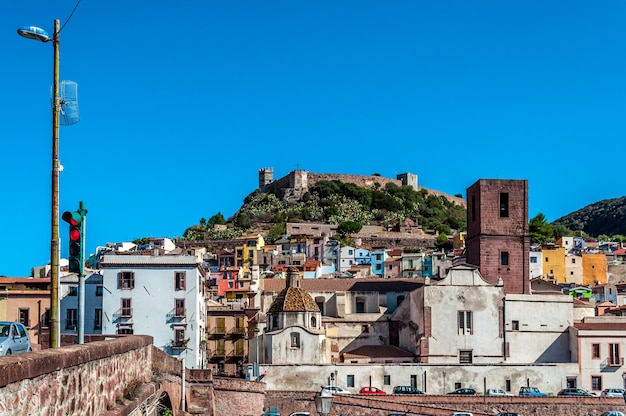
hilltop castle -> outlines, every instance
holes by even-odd
[[[398,186],[411,186],[416,192],[421,189],[425,189],[429,192],[427,193],[446,197],[448,200],[466,208],[466,201],[462,198],[448,195],[441,192],[418,187],[418,175],[411,173],[406,173],[398,174],[395,179],[387,178],[376,175],[327,174],[314,173],[303,170],[296,170],[292,171],[287,175],[275,181],[273,168],[261,168],[258,175],[259,181],[259,187],[263,192],[272,193],[282,199],[293,202],[301,199],[304,194],[319,181],[330,181],[337,180],[344,183],[352,183],[358,186],[366,188],[370,188],[377,184],[383,189],[387,183],[393,183]]]

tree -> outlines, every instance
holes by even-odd
[[[226,223],[223,215],[220,211],[218,213],[209,218],[207,225],[208,227],[213,228],[213,226],[217,224],[222,225]]]
[[[357,233],[361,230],[363,226],[361,223],[353,221],[346,221],[339,224],[337,230],[342,236]]]
[[[547,222],[544,214],[540,213],[529,221],[529,230],[531,239],[531,243],[536,244],[542,244],[553,240],[554,235],[554,231],[552,226]]]

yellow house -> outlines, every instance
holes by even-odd
[[[555,283],[566,283],[565,251],[564,247],[550,245],[542,247],[543,265],[543,276],[545,279],[554,280]]]
[[[583,280],[583,285],[602,284],[607,284],[607,268],[606,255],[602,253],[598,253],[596,254],[582,254]]]
[[[242,242],[243,244],[235,247],[235,265],[244,269],[244,272],[250,270],[250,266],[254,265],[258,265],[258,254],[260,250],[262,250],[265,245],[264,238],[260,234],[256,236],[244,238]]]

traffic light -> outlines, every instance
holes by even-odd
[[[69,271],[75,273],[82,275],[83,271],[83,225],[84,215],[82,211],[67,211],[62,214],[62,219],[69,224]]]

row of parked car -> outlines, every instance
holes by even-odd
[[[584,389],[576,388],[567,388],[561,390],[556,394],[560,396],[596,397],[596,394]],[[551,394],[540,391],[537,387],[527,386],[522,386],[519,391],[519,396],[534,397],[547,397]],[[411,394],[420,395],[425,393],[413,386],[395,386],[393,390],[393,394]],[[624,397],[624,388],[606,388],[600,394],[601,397]],[[373,386],[365,386],[359,390],[359,394],[376,395],[388,394],[383,390]],[[351,394],[351,392],[339,386],[324,386],[322,389],[331,394]],[[478,393],[474,388],[459,388],[447,394],[476,396]],[[487,389],[485,396],[512,396],[514,395],[502,389]]]

